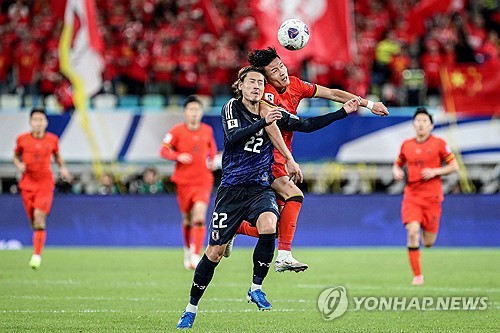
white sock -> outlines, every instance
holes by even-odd
[[[252,292],[258,289],[262,289],[262,285],[260,285],[252,283],[251,286],[250,291],[251,289],[251,293]]]
[[[283,260],[287,258],[291,253],[291,251],[283,250],[278,250],[278,255],[276,259],[277,260]]]
[[[187,307],[186,305],[186,312],[198,313],[197,312],[198,306],[192,305],[191,303],[188,303]]]

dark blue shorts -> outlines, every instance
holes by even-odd
[[[279,220],[279,212],[274,191],[270,187],[252,186],[224,187],[220,186],[218,189],[211,221],[209,229],[209,245],[222,245],[227,243],[236,233],[240,225],[244,221],[248,221],[251,225],[255,225],[259,216],[265,212],[273,212]]]

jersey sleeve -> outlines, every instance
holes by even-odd
[[[164,158],[169,160],[176,161],[179,154],[175,149],[176,144],[178,140],[178,135],[175,135],[175,129],[172,129],[164,136],[159,155]]]
[[[16,145],[14,151],[15,154],[19,156],[21,156],[23,152],[22,140],[20,136],[19,136],[16,141]]]
[[[58,137],[54,135],[53,139],[54,143],[53,154],[55,155],[59,154],[59,141]]]
[[[301,98],[312,98],[316,96],[317,90],[317,85],[303,80],[298,79],[296,82],[298,88],[301,93]]]
[[[407,159],[404,153],[404,148],[405,144],[404,142],[401,146],[399,154],[395,162],[395,164],[399,166],[399,167],[403,167],[406,163]]]
[[[439,152],[441,160],[445,162],[447,164],[454,160],[455,159],[454,155],[451,151],[451,150],[445,141],[441,139],[439,148],[440,146]]]
[[[210,159],[213,160],[218,151],[217,149],[217,145],[215,139],[212,127],[208,126],[208,132],[207,130],[210,139],[209,156]]]
[[[256,122],[248,126],[242,127],[242,117],[241,113],[237,109],[237,99],[232,99],[227,103],[226,103],[222,109],[222,113],[221,115],[223,128],[225,136],[228,142],[233,145],[237,144],[239,142],[247,139],[257,132],[262,129],[267,125],[264,118],[262,118]]]

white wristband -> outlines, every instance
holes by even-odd
[[[367,100],[367,103],[366,108],[370,109],[371,110],[372,110],[374,106],[374,102],[370,100]]]

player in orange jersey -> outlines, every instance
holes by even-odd
[[[185,122],[174,126],[166,135],[163,140],[163,144],[160,150],[161,157],[177,162],[171,179],[176,185],[177,198],[182,217],[182,227],[184,246],[184,265],[186,269],[195,269],[200,260],[200,256],[204,243],[206,232],[205,224],[207,211],[214,180],[212,171],[214,158],[217,153],[217,148],[212,129],[209,125],[202,123],[203,110],[201,101],[196,96],[188,96],[184,103],[184,110]]]
[[[263,99],[288,111],[293,114],[297,114],[297,108],[301,100],[305,98],[322,98],[343,103],[356,98],[361,106],[369,108],[373,114],[384,116],[388,115],[388,109],[380,102],[375,103],[345,91],[336,89],[331,89],[304,81],[296,77],[289,76],[287,68],[280,58],[274,47],[254,50],[249,54],[248,60],[252,66],[264,68],[267,81]],[[287,177],[283,156],[275,149],[275,162],[273,166],[273,175],[275,179],[271,187],[278,193],[278,203],[281,208],[281,213],[278,230],[278,255],[275,262],[275,270],[279,272],[288,271],[302,271],[308,268],[307,264],[299,262],[292,256],[291,249],[299,213],[302,205],[304,195],[294,182]],[[289,150],[292,151],[291,145],[293,137],[293,131],[282,131],[283,138]],[[256,231],[250,227],[248,223],[243,223],[238,233],[256,236]],[[227,247],[229,255],[231,246]]]
[[[36,269],[40,267],[41,263],[41,254],[46,241],[46,220],[47,216],[50,212],[53,200],[54,184],[54,180],[51,168],[52,155],[59,166],[61,175],[63,179],[70,181],[71,177],[59,153],[58,140],[57,136],[46,131],[48,124],[45,110],[36,108],[31,111],[29,121],[32,131],[18,135],[13,162],[18,170],[22,175],[19,185],[24,206],[33,230],[33,242],[34,252],[29,263],[30,267]]]
[[[401,208],[402,221],[407,231],[407,244],[410,264],[414,275],[412,285],[422,285],[424,281],[420,264],[420,232],[422,228],[422,242],[424,246],[430,247],[435,243],[439,227],[439,223],[442,209],[441,204],[444,198],[440,176],[449,174],[459,169],[458,165],[453,155],[447,146],[444,140],[431,134],[433,127],[433,118],[424,107],[418,107],[413,117],[413,125],[416,133],[416,137],[403,142],[398,158],[393,166],[393,177],[400,182],[404,177],[404,172],[402,168],[406,163],[408,176]]]

